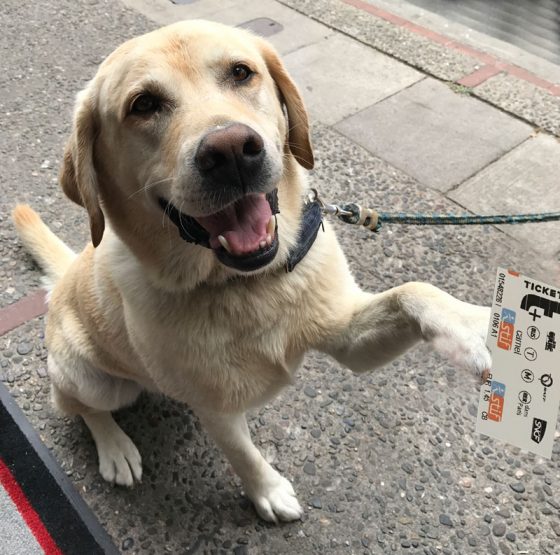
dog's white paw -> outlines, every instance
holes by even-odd
[[[477,306],[456,300],[457,304],[453,309],[441,314],[431,331],[431,341],[435,349],[457,366],[471,371],[480,377],[485,377],[491,368],[492,362],[489,350],[486,345],[486,340],[491,312],[490,308]]]
[[[97,446],[99,461],[99,469],[101,476],[107,481],[119,485],[131,487],[134,483],[134,480],[140,481],[142,476],[142,470],[141,457],[139,452],[132,440],[119,428],[115,427],[103,440],[97,442]]]
[[[270,522],[287,521],[297,520],[301,518],[303,511],[297,499],[291,483],[272,468],[270,468],[265,479],[261,483],[246,485],[245,490],[247,494],[252,500],[259,515],[263,519]]]

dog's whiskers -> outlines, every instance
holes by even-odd
[[[174,177],[167,177],[152,182],[148,182],[145,184],[139,189],[128,196],[127,199],[128,200],[139,193],[143,192],[147,192],[147,190],[159,184],[170,181],[174,180]]]
[[[181,229],[186,233],[188,233],[186,229],[184,227],[182,218],[179,218],[180,226],[181,224]],[[182,213],[182,208],[185,202],[183,199],[179,208],[179,212]]]
[[[303,124],[299,122],[298,123],[294,123],[288,127],[288,133],[297,128],[303,126]]]
[[[288,141],[286,144],[287,144],[291,151],[292,150],[298,150],[302,151],[307,152],[307,149],[295,144]]]
[[[165,228],[165,225],[168,220],[169,214],[169,210],[171,209],[171,205],[172,206],[170,201],[167,201],[167,203],[164,209],[162,216],[162,228]]]

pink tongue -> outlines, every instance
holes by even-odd
[[[272,215],[271,208],[264,194],[249,195],[237,201],[220,212],[208,216],[195,218],[199,224],[206,229],[210,236],[209,245],[214,249],[221,247],[218,236],[222,235],[229,244],[231,254],[239,256],[253,252],[259,249],[262,241],[266,240],[267,232],[267,225]]]

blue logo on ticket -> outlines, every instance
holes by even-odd
[[[560,400],[560,354],[556,349],[556,338],[560,332],[560,289],[510,270],[498,269],[487,341],[493,360],[492,370],[481,390],[476,428],[477,432],[499,439],[542,456],[551,457]]]

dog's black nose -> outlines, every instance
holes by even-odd
[[[264,142],[261,136],[247,125],[239,123],[234,123],[225,127],[211,131],[200,140],[195,156],[195,165],[203,176],[210,179],[217,184],[224,185],[239,183],[244,188],[251,189],[251,180],[258,175],[263,163],[265,156]]]

